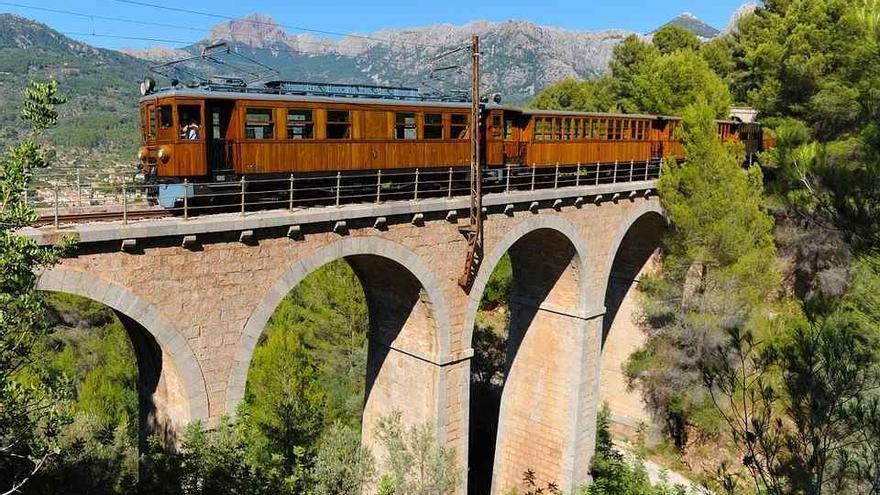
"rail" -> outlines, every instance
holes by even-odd
[[[452,167],[443,169],[379,170],[364,172],[336,172],[323,175],[293,174],[269,178],[244,176],[232,181],[203,183],[186,180],[173,184],[158,184],[95,182],[44,183],[26,192],[27,200],[39,213],[38,225],[59,225],[92,221],[121,220],[124,224],[131,220],[173,215],[186,219],[204,214],[237,212],[243,215],[249,211],[269,209],[294,209],[318,206],[338,207],[349,204],[378,203],[393,201],[416,201],[427,198],[467,196],[470,192],[470,173],[468,168]],[[536,167],[513,165],[483,170],[483,194],[498,194],[541,189],[551,189],[655,180],[661,176],[662,160],[654,160]],[[159,206],[159,187],[166,188],[180,197],[173,205]]]

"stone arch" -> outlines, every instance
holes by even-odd
[[[139,383],[143,383],[143,373],[155,374],[153,385],[160,388],[153,391],[154,405],[161,417],[154,419],[153,429],[162,428],[167,440],[174,442],[188,422],[209,420],[209,406],[206,386],[200,365],[187,341],[157,307],[121,285],[86,272],[57,266],[41,273],[36,288],[43,291],[66,293],[87,298],[111,308],[118,315],[129,334],[136,352],[139,371]],[[162,366],[165,360],[170,361],[170,366]]]
[[[650,201],[642,204],[621,223],[610,246],[601,286],[606,312],[603,320],[599,399],[609,405],[613,421],[620,432],[632,432],[641,422],[649,422],[651,418],[638,391],[631,389],[622,370],[630,355],[644,343],[645,335],[638,326],[636,318],[638,312],[637,291],[639,278],[654,267],[658,256],[662,232],[666,226],[666,218],[658,202]]]
[[[442,392],[438,361],[449,353],[449,318],[445,296],[434,274],[418,255],[401,245],[378,237],[353,237],[339,239],[296,262],[277,280],[253,311],[244,329],[233,361],[226,410],[233,412],[243,398],[252,356],[269,320],[282,299],[313,271],[334,260],[345,259],[353,268],[364,288],[370,315],[370,349],[368,357],[367,394],[364,416],[366,438],[374,420],[394,407],[412,409],[402,411],[406,422],[432,422],[438,429],[442,423],[441,414],[438,410]],[[401,391],[401,380],[410,382],[409,399]]]
[[[596,413],[592,393],[597,380],[599,336],[596,317],[601,314],[589,292],[592,285],[588,256],[592,254],[583,236],[570,222],[558,216],[530,216],[518,224],[496,243],[485,260],[470,295],[463,330],[463,345],[472,345],[474,323],[481,298],[492,271],[505,253],[510,253],[514,273],[510,298],[510,321],[508,329],[506,374],[501,392],[491,485],[491,493],[502,494],[520,486],[523,471],[534,470],[540,481],[555,482],[565,491],[573,491],[577,484],[586,480],[586,472],[578,463],[588,464],[594,442]],[[476,490],[485,490],[487,486],[477,486]]]
[[[634,226],[645,217],[654,217],[660,220],[664,226],[667,224],[667,217],[665,212],[658,201],[645,201],[637,208],[632,211],[620,224],[620,226],[615,233],[606,258],[608,262],[600,281],[601,285],[599,294],[603,297],[607,293],[615,258],[619,252],[626,236],[632,231]]]
[[[587,256],[593,252],[573,224],[558,216],[551,216],[538,215],[529,218],[519,223],[494,244],[492,250],[484,259],[470,291],[462,332],[462,348],[470,348],[472,344],[474,324],[482,296],[491,275],[501,259],[510,249],[514,244],[528,234],[538,230],[555,230],[565,236],[575,248],[582,266],[587,266]],[[588,292],[591,284],[588,279],[582,285],[581,299],[584,303],[585,308],[594,309],[597,303]],[[582,276],[587,277],[585,269]]]

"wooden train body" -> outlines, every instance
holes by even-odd
[[[243,176],[264,176],[404,169],[458,168],[470,165],[470,102],[424,98],[405,88],[377,88],[368,95],[318,95],[305,90],[285,91],[281,81],[260,88],[220,86],[163,89],[144,96],[139,103],[143,146],[138,154],[145,171],[159,182],[208,182],[229,180]],[[680,119],[667,116],[588,113],[523,109],[485,103],[479,120],[483,167],[525,166],[541,167],[654,160],[666,157],[683,158],[684,150],[674,134]],[[762,150],[764,143],[760,125],[732,121],[718,121],[718,133],[723,139],[743,141],[748,156]]]

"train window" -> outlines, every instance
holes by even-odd
[[[313,113],[311,110],[289,109],[287,112],[287,139],[301,140],[314,138],[314,126]]]
[[[149,105],[147,109],[147,122],[148,120],[147,136],[150,138],[155,138],[156,134],[156,130],[157,118],[155,106]]]
[[[172,107],[169,105],[164,105],[159,107],[158,106],[159,123],[159,127],[164,129],[173,127],[172,111]]]
[[[443,123],[442,114],[424,114],[424,127],[423,131],[424,139],[431,140],[443,139]]]
[[[274,139],[274,127],[273,110],[264,108],[246,108],[245,129],[245,137],[248,139]]]
[[[506,121],[505,119],[504,134],[504,138],[505,140],[509,140],[513,138],[513,132],[514,128],[512,119],[507,119]]]
[[[469,119],[468,115],[462,114],[451,114],[451,137],[454,139],[468,139],[468,123]]]
[[[327,139],[334,139],[338,140],[351,138],[351,119],[349,111],[337,111],[331,110],[327,112],[327,123],[326,127],[327,133]]]
[[[417,132],[416,113],[401,112],[395,113],[395,138],[401,140],[413,140],[417,139]]]
[[[558,139],[563,140],[568,140],[570,136],[569,119],[563,118],[557,119],[557,124],[559,127]]]
[[[491,137],[498,139],[502,138],[502,115],[492,115]]]
[[[551,123],[552,135],[552,140],[561,140],[561,127],[558,117],[549,119]]]
[[[544,141],[544,123],[543,119],[537,118],[539,119],[535,119],[535,123],[534,138],[535,141]]]
[[[580,118],[576,119],[577,128],[576,133],[576,138],[580,140],[584,138],[584,119]]]
[[[197,140],[201,138],[201,107],[197,105],[178,105],[178,120],[180,135],[181,139],[193,140]]]

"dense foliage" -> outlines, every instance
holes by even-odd
[[[50,156],[41,148],[42,132],[55,125],[58,115],[55,107],[64,102],[55,83],[31,83],[24,92],[21,117],[31,125],[31,135],[4,150],[0,160],[0,280],[0,396],[0,491],[16,491],[41,469],[52,456],[58,453],[59,429],[70,420],[63,408],[67,393],[64,378],[46,368],[36,349],[50,332],[41,296],[36,290],[36,270],[53,264],[58,253],[58,249],[39,247],[33,240],[17,235],[17,230],[30,224],[37,217],[23,195],[37,168],[48,166]]]
[[[548,88],[535,97],[532,105],[539,108],[563,110],[644,113],[667,115],[680,115],[688,105],[700,99],[710,103],[715,117],[728,118],[732,99],[729,89],[720,76],[713,71],[694,35],[679,37],[679,27],[670,26],[656,33],[662,43],[662,50],[634,35],[627,38],[615,47],[613,57],[610,63],[611,75],[586,81],[566,80]]]
[[[652,484],[641,460],[637,459],[628,459],[617,450],[613,443],[613,439],[610,430],[610,411],[605,406],[599,413],[597,423],[597,440],[596,451],[592,461],[590,473],[593,482],[581,490],[582,495],[616,495],[620,494],[637,495],[677,495],[685,493],[684,489],[668,486],[664,483]]]
[[[670,161],[658,185],[663,203],[673,227],[664,240],[663,272],[657,276],[643,278],[641,287],[647,298],[643,306],[646,317],[651,324],[661,329],[629,363],[627,373],[643,385],[646,400],[657,415],[665,421],[666,430],[681,448],[687,443],[687,427],[695,423],[704,428],[711,428],[711,406],[701,386],[700,357],[722,343],[728,329],[749,327],[754,324],[755,311],[779,284],[772,233],[773,219],[761,208],[762,180],[759,168],[743,169],[740,158],[717,139],[711,108],[699,103],[685,113],[681,136],[688,155],[687,161],[680,165]]]

